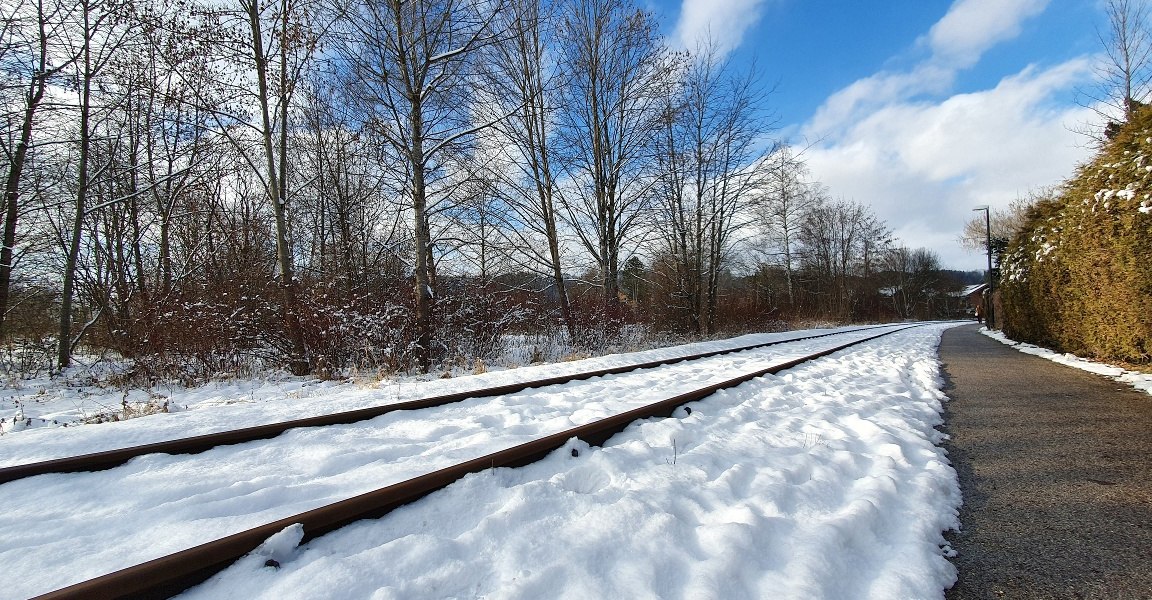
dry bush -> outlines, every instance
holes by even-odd
[[[358,291],[353,293],[341,293],[329,286],[317,286],[303,294],[298,318],[305,335],[306,344],[318,370],[329,376],[337,372],[383,371],[391,373],[411,367],[410,348],[415,338],[412,307],[404,303],[404,294],[391,295],[379,292]]]

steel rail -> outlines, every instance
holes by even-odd
[[[776,345],[894,326],[882,325],[750,345],[634,364],[455,393],[304,418],[121,448],[0,468],[0,484],[42,474],[96,471],[117,467],[138,456],[157,453],[174,454],[197,454],[217,447],[273,438],[290,429],[355,423],[396,411],[421,409],[441,406],[473,398],[492,397],[575,381],[645,369]]]
[[[541,459],[576,437],[591,445],[600,445],[635,421],[646,418],[671,416],[676,408],[764,375],[773,374],[862,343],[920,325],[912,325],[887,331],[784,362],[654,403],[445,468],[260,526],[35,597],[33,600],[94,600],[167,598],[205,581],[238,559],[258,548],[267,538],[289,526],[300,524],[304,530],[303,543],[357,521],[381,517],[395,509],[444,488],[467,475],[494,468],[523,466]]]

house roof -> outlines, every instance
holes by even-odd
[[[980,284],[970,285],[962,289],[958,294],[958,296],[965,297],[973,295],[973,294],[982,293],[988,286],[985,282]]]

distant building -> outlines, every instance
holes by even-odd
[[[958,292],[954,292],[954,296],[958,298],[966,315],[975,317],[977,309],[982,309],[984,292],[988,289],[988,284],[982,283],[967,286]]]

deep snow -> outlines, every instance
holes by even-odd
[[[530,467],[481,472],[378,520],[361,522],[295,548],[291,530],[185,596],[195,598],[502,598],[576,597],[699,598],[847,598],[940,597],[955,578],[942,532],[957,525],[958,483],[939,443],[943,395],[936,349],[945,324],[913,328],[714,395],[671,418],[636,423],[598,449],[577,442]],[[23,598],[512,445],[713,381],[845,341],[839,336],[567,385],[558,394],[534,390],[427,410],[393,413],[358,425],[291,431],[274,440],[221,448],[194,457],[146,456],[101,473],[41,476],[0,486],[0,558],[7,574],[0,595]],[[290,384],[313,394],[308,398],[278,398],[239,406],[214,400],[212,410],[191,402],[187,411],[95,426],[24,431],[0,439],[6,464],[123,445],[378,403],[384,395],[398,400],[534,377],[700,351],[702,344],[627,355],[418,384],[408,394],[351,386]],[[730,346],[758,342],[747,335]],[[263,566],[271,555],[281,568]]]

